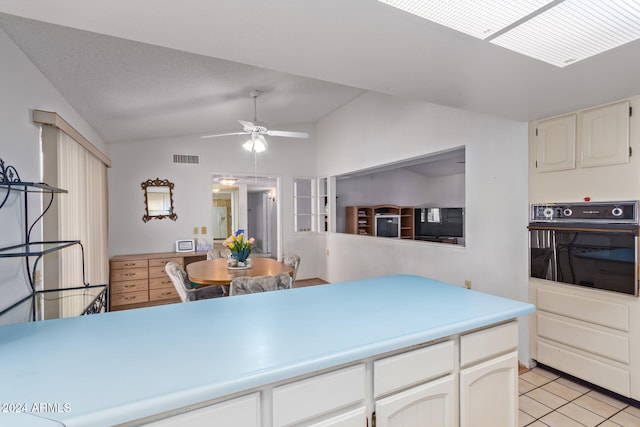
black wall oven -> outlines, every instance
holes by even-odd
[[[638,201],[598,203],[594,202],[558,204],[531,204],[531,220],[529,225],[530,251],[530,276],[562,283],[638,296]]]

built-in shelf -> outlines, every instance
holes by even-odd
[[[71,240],[69,241],[60,241],[38,242],[32,242],[1,248],[0,249],[0,258],[34,256],[40,256],[60,250],[71,246],[80,244],[80,240]]]
[[[19,181],[13,182],[8,182],[0,182],[0,188],[3,188],[18,191],[27,192],[50,193],[68,193],[67,190],[55,187],[49,185],[44,183],[28,182]]]

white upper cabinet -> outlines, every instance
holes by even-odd
[[[565,116],[559,117],[538,122],[536,129],[536,163],[538,172],[544,172],[574,169],[576,156],[576,115],[573,114]]]
[[[629,102],[626,101],[606,106],[587,110],[580,114],[580,130],[581,162],[583,167],[588,167],[629,163]]]

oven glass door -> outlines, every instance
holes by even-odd
[[[544,279],[581,286],[634,295],[638,294],[636,261],[637,259],[637,235],[635,230],[615,230],[530,227],[530,276]]]

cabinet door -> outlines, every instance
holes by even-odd
[[[193,427],[226,426],[261,427],[260,400],[259,393],[255,393],[250,395],[234,399],[202,408],[187,412],[154,422],[145,425],[157,427],[179,427],[186,426]]]
[[[629,159],[629,101],[589,110],[582,113],[580,119],[580,126],[581,158],[583,167],[588,167],[628,163]]]
[[[455,398],[455,387],[454,374],[449,376],[421,385],[376,401],[376,427],[385,427],[431,426],[436,427],[457,426]],[[493,427],[500,425],[496,423]]]
[[[544,172],[574,169],[575,165],[576,137],[576,114],[546,120],[539,122],[536,128],[536,150],[537,172]]]
[[[460,427],[515,427],[518,423],[517,370],[517,351],[462,370],[460,374]]]

